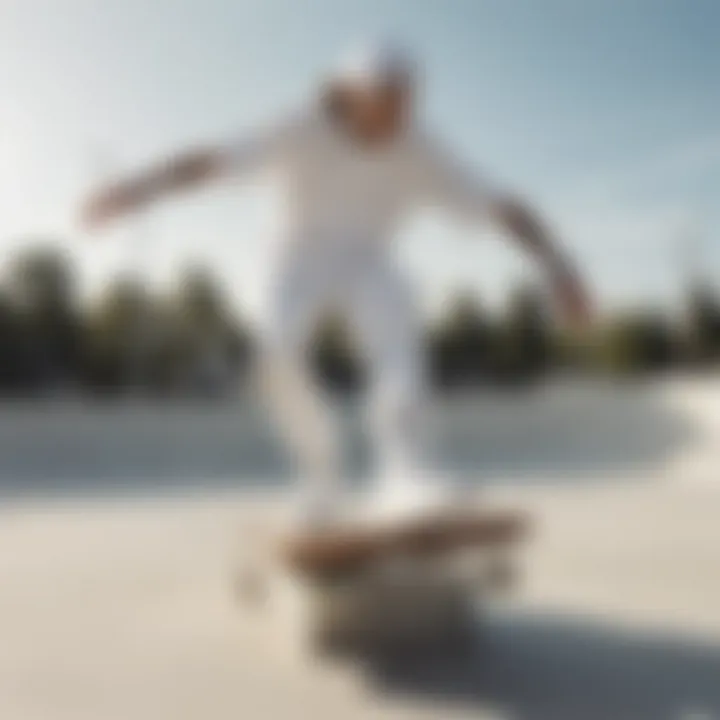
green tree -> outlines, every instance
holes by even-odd
[[[707,285],[698,284],[690,289],[687,300],[684,335],[686,355],[691,362],[707,363],[720,360],[720,300],[715,292]]]
[[[22,355],[22,369],[16,372],[16,380],[28,390],[34,388],[38,391],[77,383],[81,373],[82,345],[82,327],[76,299],[76,278],[68,257],[50,243],[36,241],[10,262],[8,276],[5,315],[5,333],[10,332],[16,345],[13,356]]]
[[[330,314],[320,322],[311,341],[311,361],[315,372],[322,382],[332,391],[348,392],[356,390],[363,380],[362,366],[357,355],[352,339],[352,335],[349,327],[342,317],[336,314]]]
[[[247,366],[250,352],[249,334],[230,307],[217,282],[210,273],[200,268],[192,268],[181,275],[176,291],[168,303],[169,326],[164,358],[158,369],[158,374],[185,391],[192,391],[207,395],[221,394],[236,381]]]
[[[549,369],[553,356],[553,333],[549,311],[540,293],[531,287],[520,287],[511,294],[507,309],[500,329],[496,351],[497,364],[496,368],[501,378],[512,380],[533,380]]]
[[[473,297],[463,294],[456,297],[451,303],[447,312],[435,326],[430,329],[429,338],[430,363],[434,382],[441,387],[453,387],[477,383],[486,379],[491,371],[496,344],[496,332]]]
[[[0,297],[0,392],[4,395],[17,395],[27,393],[35,383],[35,379],[28,372],[28,365],[31,361],[29,354],[31,350],[21,316],[4,291]]]
[[[130,278],[121,278],[110,285],[102,297],[88,315],[86,335],[86,381],[89,387],[98,392],[116,393],[129,390],[138,391],[147,390],[150,382],[151,360],[162,330],[158,305],[137,280]]]
[[[678,343],[672,324],[661,313],[635,313],[620,316],[598,328],[593,345],[593,364],[603,370],[619,374],[637,374],[669,369],[678,358]]]

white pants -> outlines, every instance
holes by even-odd
[[[369,416],[382,476],[409,475],[418,466],[423,443],[420,420],[425,375],[421,325],[417,305],[408,284],[390,260],[377,253],[365,251],[354,252],[309,251],[287,255],[275,268],[268,291],[262,338],[261,369],[271,401],[271,409],[307,483],[307,497],[311,505],[331,507],[337,495],[340,466],[340,443],[332,410],[311,378],[308,362],[311,341],[318,322],[327,311],[339,312],[348,323],[359,350],[368,367],[370,388]]]

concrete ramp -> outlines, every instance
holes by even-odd
[[[666,477],[686,481],[713,481],[714,464],[720,457],[720,380],[677,380],[641,383],[579,382],[554,383],[530,392],[478,392],[436,401],[430,413],[434,451],[454,472],[489,483],[581,483],[618,478]],[[60,402],[33,404],[7,404],[0,407],[0,495],[37,494],[137,489],[193,488],[200,478],[209,486],[237,487],[249,484],[279,484],[291,474],[289,466],[264,417],[250,401],[237,401],[216,405],[164,404],[91,404]],[[360,478],[368,472],[369,452],[360,422],[362,408],[339,407],[340,420],[345,424],[350,474]]]

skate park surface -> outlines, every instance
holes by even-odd
[[[720,718],[720,500],[720,379],[663,378],[643,383],[564,382],[517,394],[486,392],[436,403],[434,420],[439,454],[478,487],[479,500],[521,506],[533,515],[538,529],[524,559],[525,578],[516,598],[486,619],[474,652],[455,657],[440,653],[339,667],[285,657],[237,607],[230,588],[231,568],[240,530],[286,507],[289,497],[282,466],[259,419],[238,403],[200,407],[89,406],[63,401],[51,405],[5,405],[0,412],[0,718],[11,720],[189,720],[235,718],[510,718],[518,720]]]

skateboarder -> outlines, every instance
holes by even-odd
[[[307,371],[306,355],[314,324],[327,309],[345,312],[371,371],[371,416],[383,477],[391,478],[395,488],[408,487],[423,472],[421,418],[424,375],[418,307],[387,250],[401,222],[415,211],[434,207],[474,223],[491,221],[539,261],[548,274],[561,309],[571,321],[584,321],[589,303],[574,268],[529,206],[464,167],[462,163],[423,127],[417,110],[418,69],[411,55],[393,44],[378,44],[351,54],[327,76],[320,92],[301,109],[253,135],[192,150],[163,161],[136,177],[102,187],[89,197],[81,213],[86,228],[95,229],[162,198],[212,181],[273,167],[286,194],[279,249],[266,290],[261,332],[262,376],[278,422],[306,478],[306,517],[323,517],[334,508],[340,473],[334,418]]]

